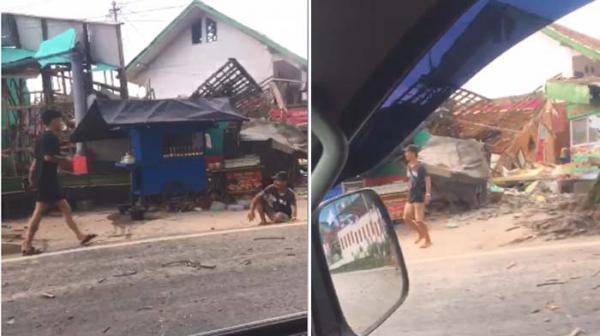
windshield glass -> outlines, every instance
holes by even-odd
[[[77,0],[29,1],[7,0],[2,2],[2,335],[190,335],[241,326],[271,326],[283,318],[291,325],[300,325],[307,310],[307,254],[308,88],[307,79],[308,1],[161,0]]]
[[[363,188],[372,188],[380,195],[396,224],[396,229],[408,267],[411,287],[407,301],[373,335],[562,335],[598,332],[598,266],[600,262],[600,192],[600,149],[598,120],[600,116],[600,32],[595,22],[600,13],[600,3],[568,3],[580,8],[565,16],[572,9],[545,6],[540,2],[481,1],[438,42],[351,140],[351,156],[342,182],[331,191],[329,197]]]

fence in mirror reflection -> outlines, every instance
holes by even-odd
[[[349,327],[358,335],[367,335],[385,320],[403,301],[409,288],[405,265],[391,219],[378,195],[372,190],[366,189],[344,195],[324,203],[319,208],[314,218],[318,219],[321,244],[340,306]]]

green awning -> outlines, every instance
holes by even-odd
[[[29,58],[33,58],[35,51],[10,47],[2,47],[1,51],[1,55],[2,65],[3,65],[24,60]]]
[[[44,67],[49,64],[56,64],[69,63],[70,61],[65,56],[74,50],[76,45],[76,30],[72,28],[48,40],[42,42],[39,49],[34,56],[39,62],[42,67]]]
[[[66,56],[56,55],[58,56],[53,56],[38,60],[38,62],[42,68],[46,67],[47,65],[54,64],[70,64],[70,59]]]
[[[97,63],[93,65],[92,71],[114,71],[118,68],[112,65],[101,63]]]

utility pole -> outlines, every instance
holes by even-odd
[[[109,14],[112,14],[114,22],[118,22],[118,12],[122,11],[120,7],[117,7],[117,5],[116,1],[113,0],[112,3],[112,7],[113,8],[109,9]]]

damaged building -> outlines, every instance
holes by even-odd
[[[206,91],[214,97],[214,91],[221,81],[235,74],[252,79],[253,85],[276,100],[276,108],[261,111],[263,117],[279,121],[288,121],[297,125],[303,123],[306,127],[307,115],[307,61],[264,35],[214,9],[198,0],[191,3],[144,49],[126,66],[129,81],[145,87],[150,97],[165,98],[186,97],[191,95],[206,97]],[[241,74],[239,68],[245,69]]]
[[[3,195],[18,196],[24,188],[23,179],[27,174],[32,157],[33,142],[44,131],[38,114],[45,108],[57,109],[63,113],[67,126],[61,137],[61,150],[71,155],[75,154],[75,175],[67,175],[64,182],[66,186],[114,183],[122,182],[128,176],[82,176],[76,174],[87,172],[85,153],[98,152],[100,161],[105,148],[114,148],[114,144],[97,143],[86,146],[69,143],[68,138],[75,125],[86,113],[86,96],[93,94],[105,97],[128,99],[128,95],[121,38],[121,28],[119,24],[8,13],[2,13],[2,125]]]
[[[528,95],[495,99],[482,98],[473,103],[462,103],[463,97],[474,94],[462,89],[453,94],[428,122],[428,130],[435,135],[464,139],[474,139],[480,141],[486,145],[485,150],[489,151],[491,168],[494,175],[502,175],[504,170],[510,170],[520,168],[533,168],[533,162],[548,163],[558,163],[561,150],[569,146],[569,126],[564,105],[552,103],[541,94],[536,93]]]

